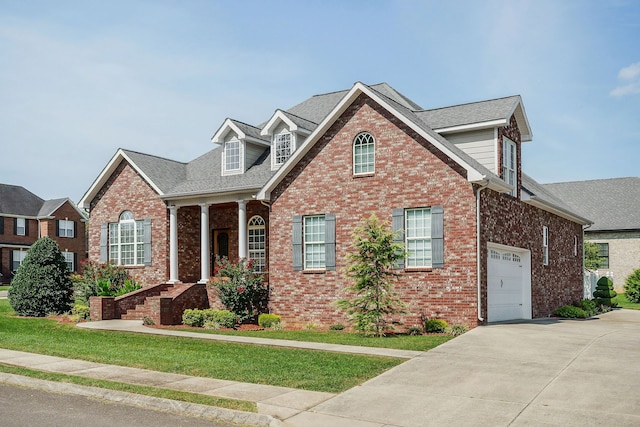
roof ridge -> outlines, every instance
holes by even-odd
[[[512,96],[507,96],[495,98],[484,100],[470,102],[457,104],[453,105],[434,108],[429,109],[415,110],[415,112],[422,112],[433,111],[451,108],[464,106],[482,103],[501,100],[512,98],[521,97],[520,95],[510,95]]]
[[[236,123],[242,124],[247,126],[252,127],[256,129],[262,129],[255,125],[249,124],[243,121],[231,118],[232,117],[229,117],[226,119]]]
[[[640,177],[634,176],[630,176],[626,177],[605,178],[597,179],[577,180],[569,181],[565,181],[540,184],[543,185],[567,184],[580,183],[590,182],[603,181],[611,181],[615,180],[632,179],[639,179],[640,181]]]
[[[145,156],[168,161],[181,164],[185,164],[185,165],[189,162],[184,162],[152,154],[144,153],[139,151],[121,148],[118,150],[121,150],[126,153],[133,153]]]

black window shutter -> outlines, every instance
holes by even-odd
[[[30,223],[29,219],[25,219],[25,236],[29,236],[29,221]]]
[[[4,234],[4,217],[0,217],[0,234]]]
[[[303,268],[303,261],[302,238],[302,216],[293,216],[292,233],[292,239],[293,261],[293,271],[301,271]]]
[[[17,228],[18,218],[13,217],[13,234],[15,235],[19,234],[17,232]]]
[[[431,228],[432,236],[431,234],[432,244],[432,268],[444,268],[444,235],[443,206],[433,206],[431,209]]]
[[[73,221],[73,235],[72,237],[76,238],[77,236],[77,222],[75,221]]]
[[[405,217],[403,208],[395,208],[392,212],[392,230],[394,234],[394,243],[400,244],[404,247],[405,246],[404,237],[404,233],[405,225],[404,223]],[[403,257],[396,262],[395,268],[400,269],[404,269],[405,265],[405,261]]]
[[[74,271],[78,272],[78,257],[77,253],[73,253],[73,267]]]
[[[100,263],[106,263],[108,259],[108,223],[101,224],[100,237]]]
[[[56,220],[56,237],[59,237],[60,235],[60,220]]]
[[[151,265],[151,259],[152,261],[151,252],[151,244],[152,236],[151,219],[145,219],[143,223],[144,229],[144,265]]]
[[[336,218],[335,214],[325,214],[325,266],[326,270],[336,270]]]

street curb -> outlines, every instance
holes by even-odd
[[[268,427],[279,427],[283,425],[281,421],[269,415],[259,414],[179,401],[93,387],[60,382],[43,380],[12,374],[0,373],[0,383],[66,394],[103,399],[133,406],[137,406],[179,414],[217,420],[245,426]]]

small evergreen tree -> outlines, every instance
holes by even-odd
[[[595,300],[597,304],[612,307],[617,307],[617,294],[614,289],[613,282],[610,278],[606,277],[601,277],[597,283],[596,289],[593,294]]]
[[[380,222],[374,214],[359,227],[355,229],[353,235],[355,252],[347,254],[347,275],[354,279],[354,284],[346,289],[356,295],[351,299],[344,299],[337,302],[338,307],[346,311],[358,331],[380,337],[391,327],[387,320],[390,315],[404,313],[405,304],[399,299],[393,290],[392,280],[398,275],[393,270],[396,263],[405,257],[406,253],[403,246],[394,242],[393,235],[386,222]]]
[[[585,268],[592,270],[598,270],[600,266],[601,260],[599,253],[599,249],[597,244],[593,242],[589,242],[585,241],[584,244],[584,260]]]
[[[624,288],[626,297],[630,302],[635,303],[640,303],[640,269],[636,269],[633,273],[628,276],[625,282]]]
[[[17,271],[12,281],[8,296],[11,305],[18,315],[42,317],[52,313],[59,314],[67,312],[71,309],[73,298],[73,287],[66,262],[56,242],[47,236],[38,240],[28,251],[23,262]]]

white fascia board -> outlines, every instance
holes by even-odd
[[[282,121],[288,126],[289,130],[293,132],[298,131],[298,126],[281,111],[283,110],[276,110],[271,118],[263,128],[260,133],[263,136],[269,136],[273,134],[273,130],[277,125],[279,121]]]
[[[525,198],[520,198],[523,202],[531,205],[536,207],[540,209],[554,214],[571,221],[576,222],[582,225],[586,225],[593,224],[593,222],[587,219],[569,212],[550,203],[544,202],[540,200],[534,196],[530,196]]]
[[[157,186],[131,159],[122,149],[119,149],[99,175],[85,194],[78,203],[79,207],[86,209],[90,209],[90,202],[105,184],[118,166],[122,160],[126,160],[160,196],[163,193]]]
[[[325,118],[312,133],[309,137],[268,182],[264,186],[257,195],[258,200],[266,200],[267,196],[286,174],[289,173],[298,162],[311,148],[318,138],[326,132],[334,122],[352,103],[362,92],[372,99],[432,144],[438,149],[465,169],[468,175],[467,179],[472,182],[484,179],[484,176],[468,164],[457,155],[452,152],[439,141],[428,134],[420,127],[397,110],[384,99],[374,92],[361,82],[356,82],[352,88]]]
[[[238,139],[245,139],[246,135],[235,125],[231,119],[227,118],[216,133],[213,136],[211,140],[214,143],[222,144],[222,140],[227,133],[231,130],[236,133]]]
[[[522,142],[529,142],[533,140],[533,135],[524,106],[521,99],[520,99],[512,113],[513,115],[517,111],[518,107],[520,108],[526,129],[519,129],[521,133],[521,138]]]
[[[506,119],[499,119],[491,121],[474,123],[455,126],[443,128],[432,129],[436,132],[440,134],[452,133],[459,132],[492,128],[494,128],[507,125],[508,124]]]
[[[172,195],[171,196],[162,198],[167,204],[179,207],[188,206],[192,206],[202,204],[210,204],[210,205],[234,202],[241,200],[253,200],[259,188],[249,189],[244,188],[236,191],[227,191],[213,194],[204,192],[194,193],[187,193]]]

